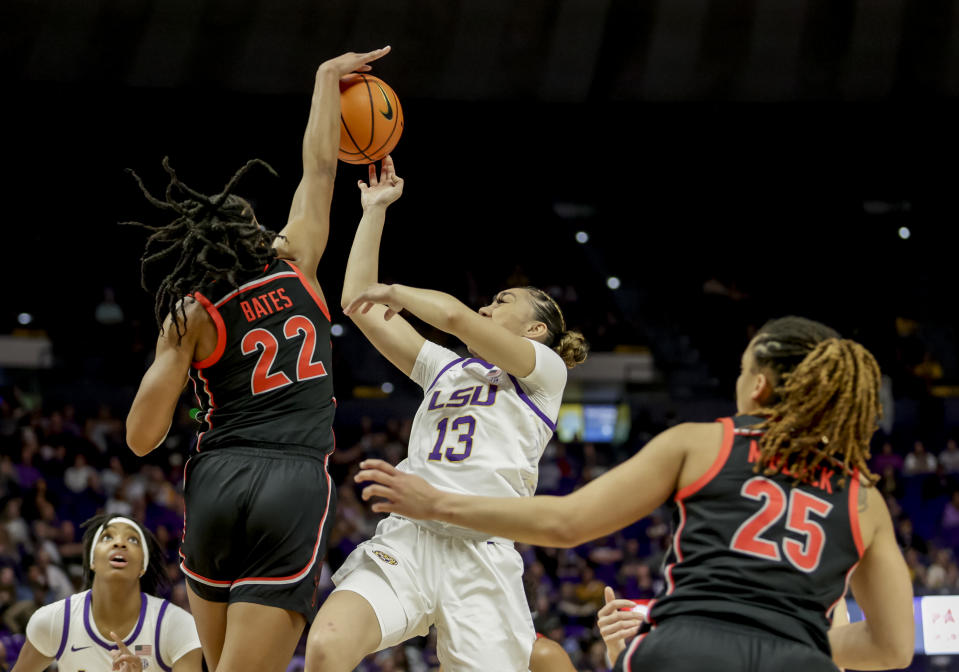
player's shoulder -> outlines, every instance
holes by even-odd
[[[88,591],[84,591],[70,596],[42,606],[31,615],[30,620],[33,625],[46,624],[59,624],[63,622],[68,605],[71,611],[76,611],[78,607],[82,607],[84,597]]]
[[[44,605],[36,610],[31,617],[31,621],[35,619],[39,621],[53,619],[53,618],[60,619],[65,612],[68,599],[70,600],[72,605],[77,596],[76,595],[66,598]]]

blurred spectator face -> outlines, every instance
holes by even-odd
[[[893,447],[891,443],[887,442],[883,444],[881,451],[883,455],[891,455],[893,452]]]
[[[914,452],[917,456],[921,456],[925,455],[925,449],[924,444],[920,441],[916,441],[913,448]]]
[[[12,586],[16,584],[16,577],[14,572],[11,567],[3,567],[0,571],[0,586]]]

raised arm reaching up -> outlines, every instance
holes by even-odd
[[[295,193],[286,225],[275,243],[279,256],[297,264],[311,281],[315,282],[316,269],[327,244],[329,229],[329,215],[336,169],[340,129],[340,99],[339,82],[342,77],[352,72],[366,72],[372,69],[369,63],[386,55],[391,49],[387,47],[364,53],[349,52],[325,62],[317,69],[310,112],[302,147],[303,175]]]

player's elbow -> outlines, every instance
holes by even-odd
[[[914,656],[914,631],[910,628],[908,637],[898,637],[888,643],[885,651],[886,663],[890,669],[898,669],[907,668],[911,663]]]
[[[165,436],[157,438],[147,427],[143,427],[135,418],[128,418],[126,429],[126,442],[131,451],[139,457],[145,456],[154,450],[162,441]]]
[[[550,516],[548,523],[547,535],[552,541],[554,546],[560,548],[572,548],[580,545],[588,540],[574,514],[567,514],[561,499],[561,505],[554,516]]]
[[[128,433],[126,442],[131,451],[139,457],[144,457],[152,451],[152,447],[148,445],[148,443],[144,442],[138,437],[133,436]]]

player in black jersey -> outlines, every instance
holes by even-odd
[[[155,296],[159,335],[155,359],[144,376],[127,419],[127,441],[133,452],[144,456],[164,441],[184,386],[192,380],[200,407],[200,428],[195,452],[184,469],[186,511],[181,556],[191,605],[209,669],[236,671],[285,670],[306,623],[311,622],[317,610],[316,592],[328,534],[334,518],[335,494],[325,465],[333,446],[332,423],[335,405],[330,370],[330,316],[315,272],[327,242],[340,129],[339,79],[351,72],[371,70],[369,63],[387,54],[389,47],[365,54],[348,53],[323,63],[317,71],[311,108],[303,142],[303,175],[294,196],[286,225],[278,236],[259,225],[248,202],[232,194],[236,182],[255,160],[239,171],[219,195],[207,197],[186,186],[163,160],[171,181],[164,200],[153,198],[137,178],[149,201],[177,217],[171,224],[153,229],[143,259],[143,286]]]
[[[736,391],[738,415],[708,424],[684,424],[663,432],[632,458],[569,496],[512,500],[475,497],[442,492],[382,461],[365,460],[356,481],[375,481],[364,489],[364,498],[385,497],[372,510],[444,521],[538,545],[571,547],[619,530],[668,502],[673,508],[673,547],[666,569],[667,590],[649,607],[650,633],[636,637],[616,663],[616,670],[724,671],[729,670],[836,670],[835,664],[856,669],[900,668],[910,664],[914,643],[911,585],[886,506],[867,467],[868,444],[880,415],[878,366],[869,351],[820,324],[793,316],[765,324],[744,352]],[[867,621],[828,629],[835,608],[850,585]]]

